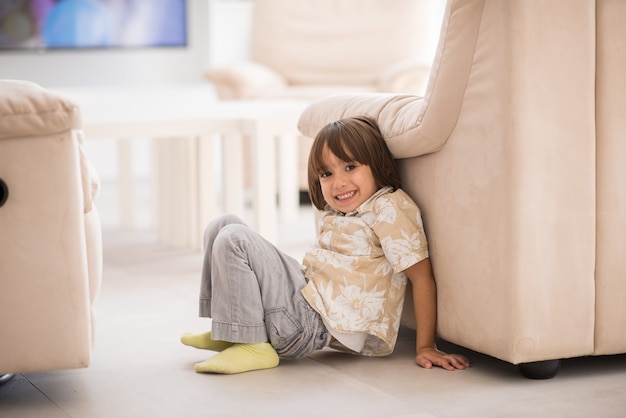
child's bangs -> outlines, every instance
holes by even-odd
[[[318,142],[316,148],[311,150],[312,161],[312,169],[319,175],[328,171],[328,168],[324,159],[324,148],[327,148],[330,152],[343,161],[348,162],[354,161],[354,159],[347,149],[346,141],[343,140],[339,135],[327,134]]]
[[[327,145],[329,149],[334,155],[340,159],[345,162],[359,162],[355,156],[355,151],[359,151],[359,148],[353,139],[348,135],[338,135],[334,137],[328,139]]]
[[[362,137],[358,136],[358,134],[346,128],[341,134],[329,138],[327,145],[331,152],[340,159],[345,162],[356,162],[362,164],[368,164],[369,161],[366,150],[367,146]]]

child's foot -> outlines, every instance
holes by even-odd
[[[231,374],[239,373],[256,370],[267,369],[275,367],[279,365],[279,359],[278,355],[270,343],[259,343],[257,344],[236,344],[207,360],[196,364],[195,371],[199,373],[208,373]]]
[[[211,331],[197,334],[191,333],[186,333],[181,336],[181,342],[185,345],[201,349],[216,351],[220,352],[232,346],[233,343],[224,341],[214,340],[211,337]]]

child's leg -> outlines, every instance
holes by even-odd
[[[203,263],[201,279],[199,307],[199,317],[211,317],[212,283],[212,276],[213,250],[214,242],[224,228],[234,224],[245,225],[245,223],[238,217],[229,214],[220,217],[209,223],[205,229],[203,239],[205,253]]]
[[[299,262],[281,252],[274,246],[245,225],[230,222],[220,226],[217,233],[208,235],[201,294],[208,297],[201,301],[201,313],[209,314],[212,319],[212,331],[209,339],[237,343],[204,362],[198,364],[195,369],[200,372],[231,373],[274,367],[278,364],[278,355],[284,354],[288,357],[300,357],[307,354],[324,342],[326,333],[321,320],[315,321],[310,319],[311,313],[316,314],[300,295],[300,291],[306,284]],[[196,345],[209,345],[214,348],[214,344],[195,341]],[[313,333],[309,325],[312,321],[317,324]],[[303,310],[307,311],[304,316],[299,313]]]
[[[263,282],[269,271],[278,278],[286,276],[281,265],[282,254],[272,245],[247,226],[231,224],[222,229],[214,240],[211,254],[206,259],[210,264],[211,290],[212,296],[211,303],[212,335],[214,339],[239,343],[259,343],[268,342],[264,319],[266,307],[263,298]],[[267,291],[274,293],[282,293],[281,285]]]
[[[261,315],[254,313],[254,309],[249,309],[236,317],[243,318],[243,322],[248,322],[248,317],[254,318],[259,325],[251,328],[257,330],[253,332],[244,332],[238,337],[229,337],[231,341],[244,342],[255,342],[251,344],[243,344],[213,338],[212,332],[201,333],[197,334],[186,333],[181,336],[181,342],[186,345],[202,349],[209,349],[220,353],[203,362],[197,364],[195,368],[197,372],[218,373],[237,373],[274,367],[278,365],[279,359],[277,354],[271,345],[267,343],[263,321],[263,306],[259,303],[252,303]],[[229,304],[222,303],[216,308],[212,308],[212,301],[221,299],[220,291],[214,292],[214,283],[221,289],[221,280],[214,279],[215,264],[229,266],[245,263],[231,257],[227,252],[219,249],[224,247],[223,242],[228,242],[233,235],[229,230],[238,228],[248,229],[240,219],[231,215],[226,215],[215,220],[206,227],[204,235],[205,255],[201,280],[200,301],[200,316],[211,317],[219,321],[220,315],[214,318],[212,311],[229,310]],[[251,293],[258,294],[258,284],[255,279],[247,282],[257,289]],[[243,287],[241,298],[249,293]],[[236,300],[240,298],[237,295],[232,295]],[[218,249],[214,249],[216,241]],[[251,300],[259,299],[253,296]]]
[[[212,260],[213,244],[222,229],[232,224],[244,224],[244,222],[236,216],[228,214],[215,219],[206,226],[203,239],[205,254],[201,279],[200,302],[200,317],[210,317],[210,304],[212,295],[211,276],[211,264]],[[205,349],[215,351],[221,351],[233,345],[233,343],[211,339],[211,332],[196,334],[186,333],[181,336],[181,342],[186,345],[201,349]]]

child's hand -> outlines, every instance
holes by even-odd
[[[470,367],[470,362],[465,356],[457,354],[447,354],[440,351],[433,347],[428,347],[418,350],[416,358],[416,363],[423,368],[429,369],[433,367],[433,365],[439,366],[447,370],[452,371],[457,369],[462,370]]]

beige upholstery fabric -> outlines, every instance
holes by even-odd
[[[316,98],[329,92],[370,91],[421,92],[430,67],[416,60],[416,53],[422,45],[420,22],[423,2],[415,0],[395,0],[391,2],[383,0],[255,0],[253,9],[251,43],[251,62],[224,67],[207,68],[206,77],[215,84],[221,99],[248,99],[273,97]]]
[[[89,366],[93,335],[93,320],[92,305],[100,287],[102,264],[102,254],[99,218],[93,201],[98,189],[98,178],[82,152],[79,110],[70,102],[62,99],[29,82],[0,80],[0,179],[7,185],[8,197],[0,209],[0,330],[2,337],[0,348],[0,373],[28,372]]]
[[[383,2],[379,0],[325,0],[307,1],[261,0],[256,5],[256,16],[254,21],[252,42],[252,56],[254,60],[263,64],[282,75],[289,85],[376,85],[381,74],[391,65],[405,61],[406,57],[414,56],[420,41],[415,25],[419,2],[412,0],[396,0],[392,2]]]
[[[301,115],[301,133],[312,138],[326,122],[353,114],[369,114],[377,118],[401,169],[405,188],[422,207],[438,289],[438,332],[444,339],[516,364],[535,361],[587,355],[626,352],[626,271],[625,267],[626,199],[624,131],[626,63],[624,42],[626,7],[622,2],[606,0],[595,3],[585,0],[506,1],[484,0],[452,0],[448,2],[440,43],[425,97],[372,94],[334,96],[318,100]],[[405,323],[411,324],[412,312],[408,312]]]
[[[596,239],[596,305],[595,354],[623,353],[626,349],[625,337],[626,323],[626,238],[626,139],[626,71],[626,2],[618,0],[597,0],[597,7],[596,128],[596,179],[597,195],[596,208],[597,212]]]

